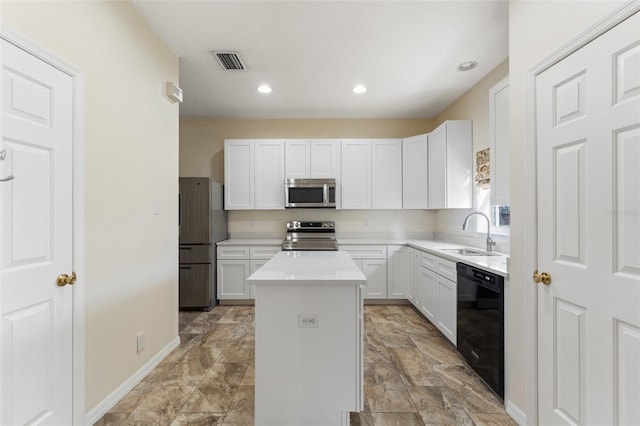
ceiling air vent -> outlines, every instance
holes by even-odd
[[[222,67],[226,70],[237,71],[241,71],[246,69],[242,61],[239,56],[236,52],[212,52]]]

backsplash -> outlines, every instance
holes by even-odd
[[[475,221],[470,230],[465,231],[461,229],[465,216],[473,209],[433,210],[343,210],[321,209],[288,209],[286,210],[260,210],[230,211],[228,216],[230,237],[241,239],[283,239],[286,231],[286,222],[291,220],[312,221],[336,221],[336,237],[346,239],[395,239],[399,240],[424,239],[441,241],[484,249],[486,245],[486,233],[475,231]],[[510,253],[510,239],[508,235],[491,234],[497,244],[494,248],[496,252]]]
[[[291,220],[314,221],[336,221],[336,233],[338,238],[397,239],[433,239],[435,232],[435,212],[422,210],[344,210],[322,209],[289,209],[270,211],[230,211],[228,217],[230,238],[284,238],[286,227],[286,222]]]

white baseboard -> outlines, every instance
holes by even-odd
[[[89,426],[93,425],[101,418],[112,408],[129,392],[143,380],[153,369],[177,347],[180,345],[180,337],[178,336],[157,353],[146,363],[119,386],[85,415],[85,424]]]
[[[513,401],[508,400],[505,405],[507,414],[520,426],[527,426],[527,417],[525,413],[512,402]]]

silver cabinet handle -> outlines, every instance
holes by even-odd
[[[6,182],[14,179],[15,177],[13,175],[9,175],[8,177],[0,179],[0,182]]]

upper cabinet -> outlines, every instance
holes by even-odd
[[[224,153],[225,165],[225,210],[271,210],[284,209],[284,181],[288,178],[335,178],[337,184],[336,191],[337,209],[425,209],[470,208],[472,204],[472,151],[471,120],[457,120],[445,122],[431,133],[400,139],[288,139],[226,140]]]
[[[261,140],[225,140],[225,210],[264,209],[272,210],[284,209],[284,181],[285,169],[284,140],[259,139]]]
[[[429,134],[423,134],[403,139],[402,144],[402,154],[403,162],[402,171],[403,175],[402,194],[402,207],[405,209],[428,209],[428,169],[426,166],[428,163],[428,148]]]
[[[374,139],[372,142],[372,162],[371,166],[372,174],[372,209],[402,209],[402,141],[399,139]]]
[[[507,77],[489,90],[489,112],[490,159],[491,205],[509,205],[509,193],[510,189],[509,184],[510,177],[509,154],[509,85]]]
[[[443,123],[430,133],[428,145],[428,207],[432,209],[457,208],[472,208],[472,122],[468,120],[450,120]]]
[[[351,140],[343,140],[341,152],[342,162],[342,170],[341,174],[342,192],[341,203],[342,209],[371,209],[371,141],[367,139],[355,139]]]
[[[341,205],[343,209],[402,209],[402,143],[400,139],[349,139],[342,141],[342,162],[341,185],[342,192]]]

